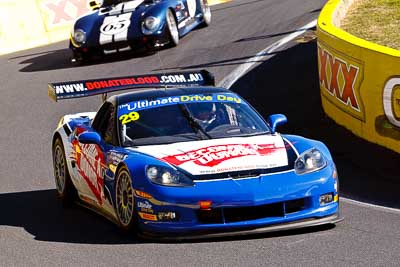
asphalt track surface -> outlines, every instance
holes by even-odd
[[[100,103],[99,97],[53,103],[47,96],[47,82],[119,76],[165,71],[189,70],[205,68],[213,72],[218,82],[258,52],[316,18],[325,1],[307,0],[236,0],[213,7],[213,22],[210,27],[197,30],[184,38],[179,47],[162,51],[157,54],[114,58],[82,66],[71,66],[66,42],[0,57],[0,146],[0,247],[0,266],[104,266],[111,265],[136,266],[140,265],[155,266],[391,266],[400,266],[400,225],[399,176],[396,168],[399,164],[399,155],[359,139],[323,115],[320,100],[317,75],[316,43],[309,31],[304,37],[289,43],[256,63],[253,69],[234,84],[231,88],[250,101],[262,114],[285,113],[290,122],[279,130],[285,133],[290,132],[322,140],[330,147],[339,171],[342,195],[361,201],[383,205],[390,209],[341,200],[341,207],[345,220],[334,227],[321,227],[263,235],[171,243],[144,242],[125,235],[114,225],[96,214],[78,207],[64,210],[56,200],[52,171],[50,143],[52,132],[61,116],[68,113],[96,110]]]

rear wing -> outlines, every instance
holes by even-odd
[[[130,76],[99,79],[52,83],[48,84],[48,96],[55,101],[73,98],[77,98],[91,96],[101,94],[105,95],[109,92],[132,89],[155,88],[187,87],[190,86],[215,86],[215,81],[214,76],[209,72],[205,70],[190,72],[180,72],[156,74],[149,74]]]

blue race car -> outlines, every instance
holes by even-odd
[[[138,235],[149,238],[185,238],[248,234],[335,223],[341,220],[339,213],[338,176],[334,162],[328,149],[323,143],[298,136],[280,134],[276,131],[278,126],[286,122],[286,116],[279,114],[271,115],[267,122],[240,96],[226,89],[213,87],[213,77],[208,71],[165,74],[155,74],[49,84],[49,95],[55,100],[90,96],[129,88],[131,92],[104,98],[104,102],[97,112],[80,113],[62,116],[52,140],[53,162],[57,194],[64,204],[77,202],[107,217],[125,230],[134,230]]]
[[[178,45],[180,38],[195,28],[200,25],[208,26],[211,21],[211,12],[207,0],[105,0],[98,4],[95,0],[89,3],[94,11],[78,19],[74,24],[70,39],[70,48],[73,53],[73,61],[83,61],[93,57],[127,51],[140,51],[158,48],[168,45],[174,46]]]

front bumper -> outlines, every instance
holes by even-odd
[[[287,172],[248,179],[236,180],[210,181],[199,183],[193,188],[179,188],[157,187],[155,191],[147,192],[155,198],[144,199],[140,196],[136,195],[137,210],[140,216],[139,221],[139,228],[145,237],[157,237],[161,239],[180,239],[198,237],[211,237],[247,234],[283,230],[337,222],[341,220],[339,216],[339,197],[336,191],[337,185],[337,179],[333,177],[336,172],[333,164],[324,169],[313,173],[299,176],[292,172]],[[160,219],[159,214],[170,212],[176,214],[175,218],[171,220]],[[212,202],[208,210],[200,208],[199,202],[208,200]],[[331,193],[332,201],[327,203],[321,203],[321,196]]]
[[[339,213],[335,213],[335,214],[328,216],[320,218],[310,218],[302,220],[285,223],[275,224],[257,228],[246,228],[234,230],[228,230],[223,232],[203,231],[192,232],[192,233],[181,235],[156,235],[153,233],[149,233],[145,232],[139,233],[140,237],[147,239],[162,240],[168,241],[169,240],[177,240],[200,239],[205,239],[222,237],[233,236],[239,236],[260,234],[267,233],[292,230],[302,228],[324,225],[329,224],[335,224],[345,219]]]
[[[125,41],[113,42],[101,45],[97,44],[86,44],[82,46],[77,46],[73,44],[72,40],[70,40],[70,46],[69,46],[73,53],[75,58],[80,59],[80,58],[101,57],[108,55],[120,53],[139,53],[156,49],[164,46],[169,43],[168,37],[164,34],[158,34],[160,35],[141,36],[130,39]]]

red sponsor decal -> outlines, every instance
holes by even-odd
[[[58,24],[64,22],[70,22],[90,11],[87,4],[87,0],[59,0],[57,1],[47,1],[44,5],[52,14],[51,24]]]
[[[338,100],[347,105],[350,105],[354,109],[358,111],[360,110],[360,108],[356,97],[354,85],[357,78],[358,72],[358,67],[354,66],[331,54],[326,50],[319,46],[318,47],[318,52],[320,63],[319,78],[320,76],[320,84],[328,91],[330,95],[335,96]],[[338,81],[340,75],[342,75],[344,82],[342,89],[339,83],[339,79]],[[330,67],[331,74],[330,82],[328,76],[328,66]]]
[[[72,143],[74,152],[74,156],[76,164],[78,171],[81,176],[86,182],[96,198],[99,204],[102,205],[102,199],[104,183],[102,171],[103,167],[105,163],[104,156],[102,152],[98,146],[93,144],[81,144],[75,139]]]
[[[98,81],[90,82],[86,82],[85,84],[87,89],[89,90],[93,90],[106,88],[122,86],[129,85],[135,85],[152,84],[156,84],[160,83],[160,81],[157,76],[146,76],[148,77],[131,78],[117,79]]]
[[[202,148],[195,150],[189,151],[185,153],[167,156],[160,159],[174,165],[180,165],[190,161],[198,165],[202,166],[213,167],[227,160],[246,156],[255,155],[259,155],[263,156],[272,154],[281,149],[284,149],[284,147],[276,147],[275,144],[231,144],[227,145],[221,145],[213,146]]]

